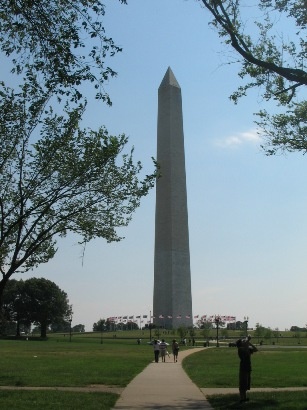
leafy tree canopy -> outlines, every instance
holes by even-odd
[[[105,319],[99,319],[97,323],[95,322],[93,325],[93,331],[102,331],[107,330],[107,323]]]
[[[96,131],[79,128],[84,106],[72,109],[66,108],[65,115],[58,115],[50,108],[45,118],[42,114],[45,104],[33,100],[32,96],[18,95],[3,88],[2,98],[0,105],[3,120],[1,124],[0,175],[0,267],[3,279],[0,283],[0,290],[15,271],[25,272],[52,258],[57,250],[56,239],[60,236],[65,236],[68,231],[76,233],[82,238],[80,242],[85,243],[96,237],[104,238],[109,242],[121,240],[115,228],[127,226],[135,209],[140,205],[140,201],[154,184],[155,175],[145,176],[144,180],[139,180],[138,176],[142,168],[141,164],[133,162],[133,150],[129,153],[125,153],[119,158],[127,143],[127,138],[123,135],[117,137],[109,135],[106,129],[102,127]],[[39,137],[36,142],[31,143],[31,135],[34,130],[39,130]],[[26,116],[24,112],[25,103],[30,105]]]
[[[78,100],[81,96],[78,86],[85,81],[91,81],[97,90],[97,98],[101,98],[110,103],[110,99],[103,89],[103,83],[116,74],[105,62],[105,58],[113,56],[122,49],[106,34],[102,19],[105,14],[105,5],[99,0],[80,0],[76,1],[60,0],[8,0],[0,2],[0,49],[2,53],[11,59],[13,73],[28,75],[28,71],[35,75],[41,74],[46,87],[62,94],[73,94]],[[122,3],[126,4],[126,0],[118,0]]]
[[[51,323],[63,320],[67,320],[70,316],[72,312],[71,307],[66,293],[59,288],[54,282],[43,278],[30,278],[24,282],[22,297],[24,309],[27,314],[30,321],[36,325],[39,325],[41,330],[41,337],[46,337],[47,328]]]
[[[111,136],[103,125],[96,130],[82,128],[81,121],[87,104],[77,87],[85,81],[93,81],[97,89],[114,73],[109,67],[105,67],[105,58],[120,50],[105,33],[101,20],[106,8],[100,0],[65,1],[61,0],[21,1],[9,0],[0,4],[0,50],[3,56],[13,59],[12,76],[21,82],[12,88],[0,80],[0,268],[2,278],[0,282],[0,306],[4,287],[15,271],[25,272],[47,261],[55,255],[57,249],[56,240],[70,232],[78,234],[83,244],[97,237],[104,238],[109,242],[121,240],[116,232],[117,228],[127,226],[142,197],[154,186],[156,172],[150,175],[142,175],[142,163],[133,161],[133,149],[126,150],[128,140],[125,135]],[[87,48],[90,40],[96,41],[91,49]],[[109,99],[103,92],[98,98]]]
[[[3,306],[8,318],[17,322],[17,336],[20,336],[19,327],[21,323],[40,325],[41,337],[46,337],[47,328],[51,323],[66,322],[72,313],[66,293],[59,288],[56,284],[49,280],[42,278],[31,278],[25,281],[21,281],[11,280],[6,287],[3,296]]]
[[[260,127],[266,142],[263,147],[267,155],[274,155],[278,150],[307,152],[307,106],[306,95],[307,75],[306,67],[307,49],[306,33],[307,25],[307,9],[305,0],[258,0],[258,5],[251,5],[249,1],[235,0],[199,0],[213,16],[211,23],[218,31],[219,36],[241,56],[241,68],[238,76],[245,81],[230,97],[235,103],[253,87],[260,87],[263,91],[263,99],[268,100],[273,100],[277,106],[275,115],[263,110],[258,113],[259,118],[256,122]],[[254,24],[250,23],[254,18]]]

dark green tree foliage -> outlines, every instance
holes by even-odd
[[[7,283],[3,297],[3,305],[4,317],[1,325],[1,333],[7,333],[9,323],[15,323],[15,333],[18,338],[21,333],[21,329],[24,327],[30,328],[31,324],[26,313],[24,309],[23,298],[23,291],[24,283],[22,280],[18,281],[13,279]],[[11,330],[13,328],[10,326]]]
[[[3,308],[7,321],[16,322],[17,325],[16,336],[20,336],[20,329],[22,325],[29,327],[33,324],[38,325],[41,331],[41,337],[46,337],[46,334],[48,326],[55,323],[60,323],[64,326],[67,322],[69,331],[70,325],[69,318],[71,314],[71,308],[66,293],[59,288],[56,284],[49,280],[42,278],[31,278],[25,281],[10,280],[5,288],[3,295]]]
[[[108,329],[107,328],[107,323],[105,319],[101,319],[99,320],[98,321],[98,322],[93,324],[93,331],[101,331],[99,332],[106,330],[110,330]]]
[[[0,81],[0,267],[2,277],[0,281],[0,306],[4,287],[15,271],[25,272],[51,259],[57,251],[56,241],[70,231],[78,235],[83,245],[95,237],[104,238],[109,242],[121,240],[116,232],[117,228],[127,226],[142,197],[153,187],[156,174],[141,176],[142,168],[140,162],[133,162],[133,149],[126,150],[128,140],[125,135],[113,136],[102,126],[97,130],[83,129],[81,123],[86,104],[79,88],[82,82],[89,80],[102,89],[102,83],[115,73],[103,64],[106,57],[120,50],[105,33],[101,21],[105,11],[103,3],[95,0],[64,1],[60,0],[43,1],[10,1],[0,3],[0,49],[7,58],[13,58],[13,79],[22,81],[13,88]],[[96,42],[90,50],[82,41],[86,36]],[[108,99],[102,92],[98,98]]]
[[[69,333],[70,331],[70,322],[71,321],[62,319],[63,320],[58,320],[54,322],[50,325],[50,331],[55,333],[58,332],[64,332]]]
[[[85,325],[81,324],[77,324],[79,325],[76,325],[72,327],[72,331],[77,333],[84,332],[85,332]]]
[[[213,19],[211,23],[218,31],[219,36],[241,56],[241,68],[238,76],[245,81],[230,97],[235,103],[252,88],[261,88],[264,100],[272,100],[276,105],[276,113],[272,114],[265,110],[258,112],[259,118],[256,122],[260,127],[266,142],[263,147],[267,155],[272,155],[279,151],[307,151],[307,105],[306,96],[307,74],[306,68],[307,48],[306,34],[307,22],[307,9],[305,0],[258,0],[258,6],[242,0],[199,0],[211,12]],[[254,25],[250,26],[253,18],[255,19]]]
[[[24,310],[30,322],[40,327],[41,331],[41,337],[44,338],[47,336],[47,330],[48,326],[59,321],[68,320],[71,314],[71,307],[66,293],[59,288],[56,284],[49,280],[42,278],[30,278],[24,282],[22,298]]]

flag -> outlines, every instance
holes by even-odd
[[[159,315],[160,320],[161,319],[165,317],[163,315]]]
[[[138,319],[140,319],[142,317],[139,315],[135,317]]]
[[[147,315],[143,315],[143,318],[147,318]]]
[[[199,315],[194,316],[195,319],[198,319],[199,317]]]
[[[190,315],[186,315],[187,320],[188,319],[192,317]]]
[[[129,319],[133,319],[135,317],[133,316],[129,316]]]
[[[129,317],[127,316],[123,316],[123,319],[127,319]]]
[[[178,314],[177,319],[181,319],[181,315],[179,315]]]
[[[168,315],[167,318],[171,319],[173,317],[170,315]]]

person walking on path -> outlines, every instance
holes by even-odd
[[[153,345],[155,361],[157,363],[159,362],[160,346],[160,344],[157,339],[155,339]]]
[[[176,363],[178,359],[179,345],[175,339],[174,339],[172,343],[172,350],[173,354],[174,362],[176,361]]]
[[[163,338],[162,341],[161,341],[159,346],[160,350],[160,353],[162,362],[165,362],[166,352],[167,348],[167,344],[165,342]]]
[[[238,349],[238,355],[240,359],[239,380],[239,384],[240,400],[241,402],[248,401],[247,394],[247,390],[250,390],[251,380],[251,370],[252,372],[251,363],[251,355],[259,350],[250,342],[252,336],[249,336],[245,339],[239,339],[236,344]]]

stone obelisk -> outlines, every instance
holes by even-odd
[[[189,242],[186,179],[182,106],[181,89],[171,69],[169,67],[158,89],[158,114],[157,137],[157,160],[160,166],[161,177],[157,180],[156,191],[155,240],[154,274],[153,321],[155,325],[170,329],[182,326],[189,327],[193,325]]]

